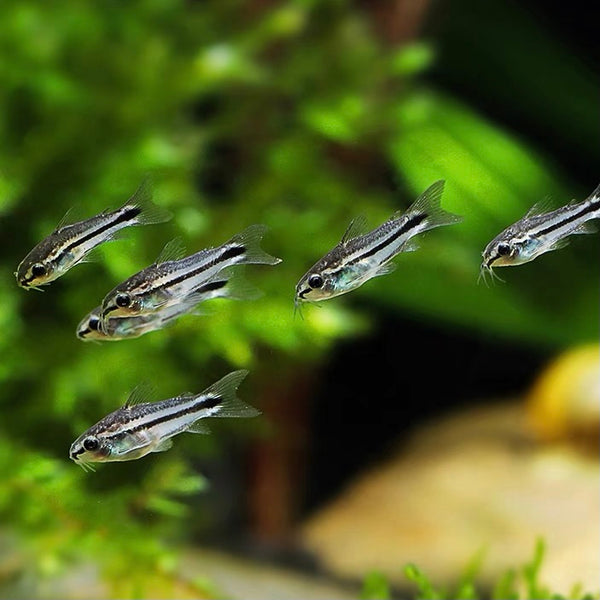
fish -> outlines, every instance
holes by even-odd
[[[416,201],[404,212],[398,211],[388,220],[372,231],[362,234],[365,227],[363,219],[354,219],[347,228],[339,244],[316,263],[305,273],[296,286],[295,295],[296,308],[302,302],[317,302],[345,294],[359,287],[372,278],[390,273],[396,268],[390,261],[401,252],[417,250],[418,246],[412,237],[437,227],[462,222],[462,217],[449,213],[441,208],[440,203],[444,187],[444,179],[434,183],[418,197]]]
[[[124,205],[114,211],[105,211],[93,217],[70,224],[65,224],[67,214],[52,233],[34,247],[19,264],[14,274],[19,286],[26,289],[39,289],[60,277],[77,264],[90,261],[90,253],[100,244],[117,238],[120,231],[125,227],[161,223],[169,220],[172,216],[169,211],[154,204],[151,199],[152,191],[150,180],[146,178]]]
[[[123,406],[103,418],[77,438],[72,444],[69,451],[69,457],[87,471],[93,463],[136,460],[150,453],[166,451],[172,447],[174,436],[184,432],[193,433],[210,433],[203,420],[210,417],[253,417],[260,414],[259,410],[241,401],[236,395],[236,391],[249,371],[239,370],[230,373],[199,394],[186,393],[164,400],[151,402],[147,401],[150,391],[148,385],[140,384],[131,393]]]
[[[76,332],[77,337],[83,341],[117,341],[136,338],[152,331],[161,329],[169,325],[182,316],[192,312],[198,314],[198,305],[205,301],[217,298],[224,298],[237,300],[248,299],[254,299],[260,296],[260,292],[240,277],[239,273],[229,273],[225,271],[220,273],[213,279],[199,287],[195,292],[184,298],[178,303],[154,312],[131,317],[119,317],[109,318],[107,322],[103,327],[101,316],[101,306],[97,306],[82,319],[77,327]]]
[[[565,247],[569,242],[566,238],[571,235],[596,233],[597,229],[589,220],[600,218],[600,184],[588,198],[580,202],[573,200],[567,205],[554,210],[548,210],[548,201],[535,203],[522,218],[498,234],[483,250],[480,277],[485,278],[486,274],[498,278],[493,272],[493,267],[514,266],[530,262],[542,254]]]
[[[135,274],[117,286],[106,295],[101,306],[102,323],[106,326],[108,319],[118,317],[129,317],[153,312],[176,304],[183,298],[192,293],[220,272],[235,265],[248,264],[259,264],[276,265],[282,260],[272,256],[260,248],[260,242],[268,228],[264,225],[252,225],[220,246],[204,249],[182,259],[185,251],[179,239],[173,240],[166,245],[155,263]]]

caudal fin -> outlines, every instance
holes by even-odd
[[[172,216],[171,212],[153,203],[152,199],[153,193],[151,177],[146,177],[142,182],[136,191],[122,208],[125,210],[134,210],[138,211],[135,217],[135,224],[141,225],[162,223],[170,220]]]
[[[280,263],[281,259],[275,257],[267,253],[260,247],[260,243],[268,228],[268,227],[262,224],[256,224],[248,227],[244,230],[233,237],[222,246],[226,247],[230,247],[244,258],[238,262],[249,264],[260,264],[275,265]]]
[[[421,194],[402,216],[406,217],[411,215],[422,214],[426,215],[427,230],[441,226],[455,224],[463,221],[463,217],[458,215],[453,214],[445,210],[441,206],[441,198],[443,193],[445,182],[444,180],[439,180],[435,182]]]
[[[253,407],[245,403],[237,397],[236,392],[239,386],[248,373],[248,370],[240,370],[230,373],[204,391],[201,395],[207,398],[207,403],[215,407],[210,416],[217,417],[237,418],[238,417],[253,417],[259,415],[260,411]]]
[[[600,183],[591,194],[590,193],[589,199],[594,205],[599,206],[600,206]]]

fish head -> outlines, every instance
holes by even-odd
[[[49,283],[58,277],[57,269],[57,265],[51,261],[43,259],[32,252],[23,259],[14,274],[18,285],[25,289],[37,289],[41,286]]]
[[[105,327],[109,318],[117,317],[121,318],[126,317],[130,317],[138,315],[144,310],[143,299],[141,295],[136,293],[134,289],[131,289],[127,286],[119,286],[107,294],[103,301],[101,308],[101,315],[102,321]]]
[[[70,448],[69,455],[71,459],[85,469],[89,463],[102,462],[111,460],[112,450],[112,444],[111,440],[100,432],[95,432],[89,430],[74,441]]]
[[[102,322],[100,314],[100,306],[92,311],[81,320],[77,328],[76,333],[78,338],[84,341],[93,341],[105,339],[105,335],[102,328]]]
[[[155,440],[145,431],[141,431],[133,433],[125,430],[126,426],[130,419],[127,409],[123,408],[110,414],[88,430],[72,443],[69,453],[70,458],[85,470],[90,469],[91,463],[102,462],[129,461],[144,456],[153,450],[152,444]]]
[[[313,268],[303,276],[296,286],[295,303],[304,302],[311,302],[320,301],[336,295],[336,284],[334,279],[324,270]]]
[[[490,270],[494,267],[505,266],[511,266],[521,264],[524,260],[523,252],[526,242],[524,239],[519,238],[517,233],[509,228],[500,234],[487,245],[482,253],[482,269]]]
[[[124,429],[130,420],[128,409],[122,408],[106,416],[75,440],[71,446],[69,453],[70,458],[85,469],[90,463],[128,460],[142,456],[148,452],[148,437],[145,432],[129,433]]]

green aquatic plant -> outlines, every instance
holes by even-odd
[[[541,581],[540,574],[545,552],[545,544],[541,538],[536,543],[532,559],[519,568],[509,569],[499,577],[491,592],[491,600],[597,600],[600,594],[585,593],[579,584],[575,584],[567,596],[554,592]],[[464,571],[455,588],[438,588],[421,569],[413,564],[405,565],[403,572],[405,577],[416,589],[414,600],[474,600],[490,597],[489,591],[483,593],[481,586],[476,583],[483,556],[479,554]],[[365,577],[361,597],[365,600],[389,600],[394,597],[390,584],[382,573],[374,572]]]

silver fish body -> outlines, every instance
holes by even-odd
[[[493,267],[520,265],[531,261],[543,254],[564,247],[568,242],[567,237],[574,234],[583,234],[594,233],[597,229],[587,221],[600,218],[600,186],[585,200],[578,203],[574,202],[552,211],[545,211],[543,203],[535,204],[524,217],[504,230],[487,245],[482,253],[482,274],[491,273]]]
[[[171,305],[153,312],[130,317],[112,317],[102,324],[101,311],[101,306],[96,307],[82,319],[77,328],[76,333],[77,337],[84,341],[116,341],[136,338],[150,332],[166,327],[182,316],[197,311],[198,305],[206,301],[217,298],[240,299],[255,299],[260,293],[238,274],[225,270],[212,279],[197,288],[195,292],[181,299],[177,304]]]
[[[236,395],[237,389],[248,372],[240,369],[227,375],[200,394],[185,394],[165,400],[154,402],[141,402],[147,395],[144,388],[136,388],[123,407],[109,414],[76,439],[70,447],[70,458],[85,468],[91,463],[135,460],[150,453],[168,450],[172,445],[172,437],[182,432],[199,433],[208,433],[208,428],[202,423],[203,419],[210,417],[252,417],[260,414],[258,410],[242,402]]]
[[[170,212],[155,205],[151,200],[151,186],[147,179],[129,200],[117,210],[104,212],[88,219],[71,224],[58,226],[56,230],[34,247],[20,263],[15,274],[19,286],[28,289],[34,289],[47,284],[57,279],[78,263],[84,261],[91,251],[101,244],[115,238],[120,231],[126,227],[164,222],[171,218]]]
[[[188,313],[196,307],[196,301],[192,304],[182,303],[157,312],[133,317],[115,318],[108,319],[107,323],[102,323],[100,306],[96,307],[82,319],[77,328],[76,333],[77,337],[84,341],[116,341],[136,338],[150,332],[164,328],[183,315]]]
[[[405,212],[397,212],[387,221],[372,231],[363,235],[355,235],[356,221],[352,222],[338,245],[309,269],[296,286],[295,302],[310,301],[320,301],[344,294],[357,288],[370,279],[391,272],[396,267],[389,262],[401,252],[415,250],[417,246],[413,240],[414,236],[436,227],[461,222],[463,218],[445,211],[439,206],[445,182],[441,180],[431,185]]]
[[[184,258],[179,258],[180,251],[168,244],[155,263],[135,274],[108,293],[102,303],[102,319],[105,324],[108,319],[116,317],[128,317],[153,312],[173,305],[191,294],[222,271],[235,265],[246,264],[262,264],[275,265],[282,261],[268,254],[260,248],[259,244],[267,229],[265,225],[252,225],[220,246],[203,250]],[[174,253],[176,259],[171,258]]]

